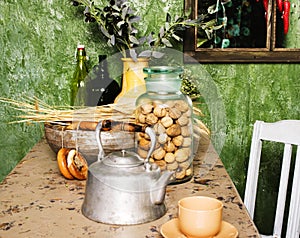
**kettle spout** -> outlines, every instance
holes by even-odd
[[[169,181],[174,172],[168,171],[164,171],[161,175],[159,179],[156,181],[154,183],[151,187],[151,189],[150,194],[152,203],[158,205],[164,202],[165,195],[166,191],[166,187],[170,181]]]

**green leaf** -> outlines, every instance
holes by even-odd
[[[114,45],[115,45],[115,36],[113,34],[110,39],[111,44]]]
[[[136,37],[135,37],[131,35],[129,35],[129,38],[130,42],[134,43],[135,44],[139,45],[139,42]]]
[[[173,46],[169,40],[165,38],[163,38],[161,39],[164,45],[168,47],[172,47]]]
[[[170,25],[167,21],[165,24],[165,29],[167,32],[170,28]]]
[[[198,48],[201,47],[204,43],[208,41],[208,39],[204,38],[199,38],[198,36],[197,41],[197,46]]]
[[[113,4],[112,9],[118,11],[118,13],[121,9],[116,5],[114,5]]]
[[[182,38],[173,33],[172,36],[175,40],[180,41],[182,41]]]
[[[135,17],[130,17],[129,22],[132,23],[139,22],[141,18],[138,16],[133,16]]]
[[[164,53],[159,52],[157,51],[153,51],[152,54],[153,57],[156,58],[160,58],[164,56]]]
[[[130,49],[129,51],[131,58],[135,61],[137,61],[137,54],[135,50],[134,49]]]
[[[108,38],[110,38],[111,37],[107,30],[102,26],[100,28],[102,33]]]
[[[122,14],[121,16],[124,20],[128,11],[128,8],[130,7],[125,7],[122,9]]]
[[[217,5],[212,5],[208,7],[207,11],[209,14],[213,14],[217,12],[219,9],[215,6]]]
[[[171,23],[171,16],[168,12],[166,15],[166,22]]]
[[[139,57],[147,57],[147,58],[151,57],[152,51],[150,50],[144,50],[146,51],[142,51],[139,55]]]
[[[117,27],[119,28],[126,22],[123,20],[117,23]]]
[[[159,36],[161,39],[164,35],[164,31],[165,33],[164,28],[163,26],[162,26],[159,31]]]

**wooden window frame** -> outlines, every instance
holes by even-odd
[[[300,63],[300,48],[275,48],[275,31],[276,23],[274,19],[276,19],[276,4],[274,0],[269,1],[268,12],[273,14],[268,14],[269,17],[267,27],[266,48],[213,48],[214,49],[206,48],[197,48],[197,28],[188,28],[185,33],[183,46],[184,58],[184,63],[195,63],[195,61],[202,63]],[[198,10],[198,0],[185,0],[185,11],[191,10],[191,19],[196,19]]]

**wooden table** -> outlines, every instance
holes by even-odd
[[[103,238],[110,237],[124,238],[161,237],[160,228],[162,224],[177,216],[177,201],[181,198],[186,196],[205,195],[215,197],[221,200],[224,205],[223,220],[229,222],[239,230],[239,237],[259,237],[256,227],[248,215],[242,201],[218,156],[211,148],[205,153],[195,156],[194,165],[195,176],[191,181],[181,184],[168,186],[165,200],[168,211],[163,217],[151,222],[139,225],[122,226],[101,224],[90,220],[81,214],[81,206],[84,198],[85,188],[85,181],[67,180],[62,177],[57,166],[55,153],[51,150],[46,141],[43,140],[35,145],[32,149],[0,185],[0,238],[28,237],[32,238],[37,237],[65,237],[94,237]],[[200,164],[200,160],[205,162]]]

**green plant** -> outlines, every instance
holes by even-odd
[[[104,1],[90,0],[75,0],[77,1],[72,1],[74,6],[83,6],[84,8],[85,22],[96,22],[99,26],[101,32],[106,39],[109,46],[113,47],[120,52],[126,57],[129,51],[129,56],[135,60],[139,57],[152,57],[159,58],[163,55],[157,50],[160,48],[170,47],[172,48],[176,42],[182,41],[182,34],[185,29],[191,27],[199,27],[209,33],[216,27],[216,22],[209,21],[211,24],[207,24],[205,15],[200,15],[197,19],[193,20],[188,18],[189,13],[184,13],[180,16],[171,17],[171,14],[167,13],[164,25],[160,27],[157,33],[151,33],[147,36],[140,35],[136,24],[141,20],[134,9],[132,9],[129,2],[125,0],[110,0],[108,5]],[[138,47],[143,49],[142,52],[137,52]],[[207,37],[211,36],[207,33]]]

